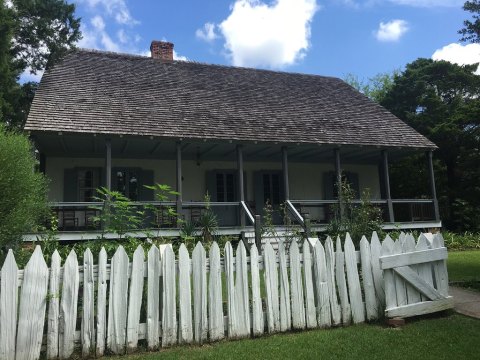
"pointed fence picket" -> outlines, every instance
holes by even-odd
[[[403,234],[394,242],[388,235],[382,243],[374,232],[370,242],[363,236],[358,251],[347,233],[343,252],[341,240],[337,239],[335,249],[332,239],[327,238],[325,242],[305,240],[300,247],[295,240],[287,245],[279,241],[277,251],[267,242],[261,254],[254,245],[248,250],[241,241],[235,251],[228,241],[222,261],[218,245],[214,242],[207,253],[199,242],[190,255],[184,244],[180,246],[177,259],[171,246],[162,246],[163,254],[154,244],[149,248],[147,259],[143,247],[138,247],[130,260],[120,245],[109,262],[105,249],[101,249],[95,266],[95,255],[87,249],[79,266],[75,251],[70,253],[62,267],[58,252],[53,253],[49,270],[38,246],[24,270],[18,270],[12,251],[8,254],[0,272],[0,359],[39,359],[44,344],[47,359],[70,358],[78,344],[83,357],[101,357],[106,351],[121,354],[137,348],[139,340],[146,339],[149,350],[181,343],[216,341],[225,337],[240,338],[287,330],[346,325],[376,319],[385,312],[385,316],[407,316],[441,310],[451,306],[453,300],[448,294],[448,276],[445,265],[446,252],[441,235],[432,236],[430,241],[422,234],[416,244],[411,234]],[[263,276],[265,293],[261,293],[261,276]],[[145,323],[141,323],[141,313],[146,314]],[[223,283],[226,288],[226,299],[222,294]]]

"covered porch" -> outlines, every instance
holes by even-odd
[[[432,165],[432,151],[426,151],[426,165],[429,171],[431,192],[420,199],[394,199],[390,193],[389,163],[420,150],[394,147],[358,146],[343,144],[327,144],[317,145],[301,143],[253,142],[224,141],[208,139],[159,138],[151,136],[133,136],[42,132],[31,134],[39,150],[40,170],[52,179],[49,197],[52,209],[57,214],[61,240],[95,239],[100,230],[92,219],[99,213],[92,206],[101,207],[102,203],[95,202],[95,189],[101,186],[121,192],[133,201],[133,205],[140,208],[149,203],[160,209],[174,208],[184,221],[196,223],[207,206],[218,216],[219,234],[239,234],[243,231],[252,231],[260,226],[267,203],[273,208],[272,222],[281,229],[284,224],[281,207],[303,231],[322,231],[332,218],[332,205],[339,203],[335,188],[343,179],[348,181],[357,195],[369,188],[371,202],[381,208],[385,229],[433,228],[441,226]],[[177,220],[169,217],[167,211],[159,211],[157,217],[144,224],[155,235],[178,235]],[[156,183],[169,185],[180,194],[165,201],[155,201],[154,193],[143,186]],[[208,192],[211,201],[204,201]],[[145,232],[140,230],[137,235],[141,236]]]

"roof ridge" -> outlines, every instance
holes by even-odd
[[[253,71],[287,75],[303,76],[308,77],[321,78],[339,80],[343,82],[345,81],[335,76],[331,76],[316,74],[309,74],[298,72],[294,72],[277,70],[257,68],[250,67],[229,65],[221,64],[216,64],[198,61],[188,60],[174,60],[169,63],[198,65],[231,69],[237,69]],[[73,52],[79,52],[90,53],[115,57],[129,57],[138,59],[153,60],[160,61],[147,56],[136,54],[128,53],[94,49],[82,48],[76,48]]]

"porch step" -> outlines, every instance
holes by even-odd
[[[288,240],[294,235],[290,232],[284,231],[279,231],[274,235],[270,234],[262,236],[262,248],[267,242],[271,244],[274,250],[278,250],[278,241],[284,241]],[[255,232],[243,232],[242,237],[245,243],[250,245],[255,244]],[[309,242],[313,242],[317,240],[316,238],[309,238]]]

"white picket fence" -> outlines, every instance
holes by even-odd
[[[324,244],[312,238],[302,244],[290,243],[288,254],[283,243],[279,242],[277,253],[270,244],[266,244],[261,255],[253,245],[248,256],[244,244],[240,241],[235,254],[231,244],[226,243],[223,260],[216,242],[211,246],[208,256],[199,242],[190,256],[185,246],[181,244],[177,260],[171,247],[166,247],[163,253],[155,246],[150,247],[146,260],[143,248],[138,247],[131,262],[121,245],[108,264],[106,251],[102,248],[95,266],[93,254],[88,249],[84,254],[83,266],[78,264],[77,254],[72,251],[62,266],[58,251],[53,254],[49,269],[38,246],[23,271],[18,269],[13,255],[10,251],[0,273],[0,359],[38,359],[43,350],[48,359],[68,359],[78,347],[84,357],[101,356],[106,352],[121,354],[136,349],[141,339],[151,350],[176,344],[202,343],[227,338],[240,338],[284,331],[358,323],[383,317],[385,306],[385,285],[380,263],[382,253],[392,254],[391,245],[394,241],[387,236],[382,245],[374,232],[370,242],[363,236],[360,245],[360,251],[356,251],[350,236],[346,237],[343,250],[339,238],[335,243],[328,237]],[[226,297],[222,291],[222,286],[226,286]],[[403,281],[394,276],[392,281]],[[432,285],[436,281],[434,272]]]

